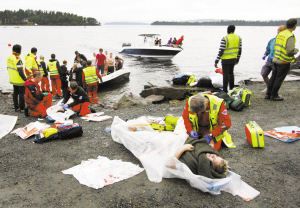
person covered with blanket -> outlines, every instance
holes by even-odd
[[[189,137],[181,148],[178,149],[174,156],[181,162],[187,165],[188,167],[194,174],[203,176],[214,179],[225,178],[228,168],[228,162],[219,156],[219,153],[213,148],[209,145],[205,138],[196,139]]]
[[[203,138],[213,147],[218,151],[221,145],[222,140],[224,137],[226,141],[229,136],[231,141],[231,137],[227,131],[231,126],[231,120],[228,114],[228,110],[224,104],[223,99],[217,97],[213,95],[207,94],[202,95],[199,93],[189,98],[189,99],[186,103],[182,116],[184,123],[185,128],[190,137],[194,139]],[[226,144],[229,148],[234,143],[230,144],[226,142]]]
[[[90,101],[87,93],[82,87],[78,86],[77,82],[73,81],[71,81],[70,84],[70,88],[69,88],[67,93],[66,93],[62,102],[60,105],[65,110],[69,108],[76,112],[79,112],[79,115],[84,116],[91,113],[95,113],[95,110],[91,108],[89,108]],[[73,102],[69,104],[64,104],[68,102],[69,98],[71,98],[74,100]]]

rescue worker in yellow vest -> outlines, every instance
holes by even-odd
[[[7,67],[9,78],[10,83],[13,85],[13,98],[14,108],[16,112],[20,109],[20,112],[24,113],[25,105],[25,91],[24,82],[27,80],[25,74],[24,75],[23,63],[20,57],[21,51],[21,45],[15,44],[17,45],[14,45],[12,50],[13,52],[7,59]]]
[[[42,92],[48,92],[48,93],[50,92],[50,88],[48,76],[48,73],[45,62],[44,61],[44,56],[42,55],[41,54],[40,59],[38,63],[39,65],[39,69],[42,74],[43,77],[41,83],[41,88]]]
[[[199,93],[199,94],[190,97],[185,106],[182,116],[184,123],[185,128],[187,132],[192,138],[196,139],[201,138],[205,138],[210,145],[217,150],[220,148],[222,140],[230,148],[235,148],[235,146],[231,140],[231,136],[227,131],[231,126],[231,120],[228,114],[228,110],[224,104],[223,99],[217,97],[213,95]]]
[[[235,25],[229,25],[227,29],[227,31],[228,35],[222,38],[220,46],[218,55],[215,61],[215,67],[218,68],[218,63],[220,59],[222,59],[223,81],[223,91],[227,93],[228,91],[227,86],[228,88],[228,80],[230,89],[234,89],[234,66],[238,64],[242,51],[242,41],[241,37],[235,34],[234,33],[235,29]]]
[[[299,49],[295,48],[296,39],[292,31],[296,30],[297,24],[297,19],[291,18],[286,23],[286,29],[278,34],[275,40],[274,53],[274,57],[272,61],[274,65],[274,68],[270,79],[267,86],[267,91],[265,99],[270,99],[273,101],[283,101],[285,98],[278,96],[278,92],[286,76],[290,69],[290,63],[295,61],[294,55],[298,53]]]
[[[35,71],[39,71],[39,67],[38,63],[36,59],[37,59],[36,54],[37,54],[37,50],[34,46],[31,50],[31,53],[30,53],[26,55],[25,56],[25,72],[27,79],[32,78],[32,76]]]
[[[91,66],[91,62],[92,63],[89,59],[87,62],[87,67],[83,69],[82,76],[82,81],[83,85],[86,89],[87,90],[90,102],[91,103],[95,104],[94,105],[98,104],[97,94],[98,86],[98,77],[101,81],[101,83],[103,83],[102,76],[101,76],[96,68]]]
[[[60,71],[60,66],[58,60],[55,59],[55,54],[51,54],[51,58],[48,63],[47,65],[47,69],[50,74],[51,85],[52,87],[52,92],[53,96],[54,96],[59,99],[60,97],[61,99],[61,88]]]

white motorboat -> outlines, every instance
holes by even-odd
[[[142,34],[138,35],[144,37],[144,45],[135,46],[131,46],[130,42],[129,44],[123,43],[122,48],[119,53],[122,53],[137,57],[146,58],[152,58],[156,59],[167,60],[171,59],[176,55],[183,50],[181,47],[174,45],[176,46],[170,45],[154,45],[154,40],[156,36],[159,36],[159,34]]]
[[[109,73],[105,76],[102,77],[103,83],[99,85],[99,88],[97,89],[100,89],[104,87],[108,87],[113,85],[118,84],[125,81],[129,80],[130,70],[127,68],[122,68],[122,69],[112,72],[114,73]]]

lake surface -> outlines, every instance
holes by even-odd
[[[74,59],[76,50],[85,55],[88,59],[92,59],[92,53],[97,51],[101,48],[121,57],[125,60],[125,66],[131,70],[130,80],[118,88],[114,88],[109,93],[107,89],[101,97],[104,99],[117,99],[120,94],[132,92],[135,96],[143,90],[144,85],[148,82],[158,86],[168,86],[174,76],[187,72],[192,72],[198,78],[209,76],[210,73],[215,70],[214,63],[218,53],[221,38],[226,35],[227,26],[177,26],[125,25],[120,26],[116,25],[105,25],[103,26],[89,26],[85,27],[81,26],[19,26],[19,29],[12,26],[1,27],[0,73],[0,90],[11,90],[12,86],[9,82],[6,66],[7,58],[11,53],[13,48],[7,45],[21,44],[22,48],[21,57],[24,63],[25,61],[24,55],[29,53],[31,48],[34,47],[38,48],[37,56],[44,55],[46,63],[50,58],[50,55],[54,52],[61,65],[63,60],[67,60],[68,64],[67,68],[70,69]],[[264,62],[262,58],[269,40],[277,35],[277,27],[263,27],[259,26],[253,27],[241,26],[237,26],[235,33],[242,37],[242,55],[239,64],[235,66],[235,83],[245,79],[262,80],[260,72]],[[138,45],[143,43],[143,37],[139,37],[138,34],[148,33],[159,34],[163,44],[167,43],[170,37],[175,37],[178,39],[183,34],[185,39],[183,43],[184,50],[169,61],[151,61],[143,60],[121,54],[118,53],[123,43],[130,43],[133,45]],[[300,48],[300,30],[298,27],[294,33],[298,40],[295,47]],[[221,67],[221,61],[218,66]]]

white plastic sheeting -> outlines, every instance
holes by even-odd
[[[70,109],[66,109],[66,111],[64,113],[60,112],[57,111],[62,110],[62,107],[58,105],[63,101],[61,99],[56,105],[49,107],[46,111],[46,112],[48,116],[56,121],[61,121],[61,122],[65,120],[69,119],[70,116],[74,115],[75,112],[74,111]],[[73,100],[71,97],[66,104],[73,102]]]
[[[140,173],[144,170],[137,165],[135,165],[129,162],[123,162],[120,160],[110,160],[106,157],[98,156],[98,159],[90,159],[87,161],[82,161],[82,163],[69,169],[62,171],[63,174],[68,174],[72,175],[83,185],[96,189],[98,189],[111,184],[124,180]]]
[[[223,75],[219,73],[216,73],[214,70],[209,76],[210,80],[211,78],[212,84],[215,88],[222,88],[223,86]]]
[[[0,114],[0,139],[10,132],[14,127],[16,123],[18,116],[14,116],[4,115]]]
[[[111,127],[112,137],[114,141],[122,144],[134,154],[138,158],[139,158],[145,169],[149,180],[153,182],[161,182],[163,178],[179,178],[187,180],[192,187],[199,189],[204,192],[208,192],[212,194],[220,194],[222,190],[234,195],[238,195],[247,201],[249,201],[260,194],[259,192],[241,180],[241,176],[233,172],[229,171],[225,179],[212,179],[193,174],[187,166],[174,157],[175,152],[183,145],[187,137],[187,134],[176,134],[172,132],[158,131],[153,130],[146,120],[141,119],[125,121],[116,116]]]

